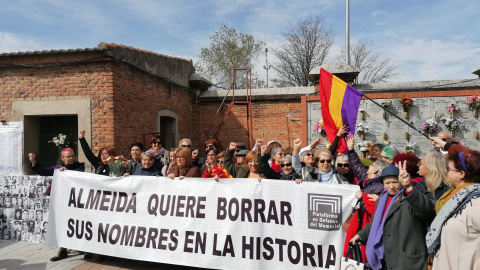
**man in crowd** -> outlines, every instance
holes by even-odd
[[[73,170],[83,172],[85,171],[85,163],[80,163],[75,160],[74,150],[70,148],[64,148],[61,153],[61,159],[63,163],[62,165],[58,165],[48,168],[43,167],[42,165],[37,162],[36,163],[35,154],[31,153],[30,152],[28,156],[31,163],[31,169],[37,173],[42,176],[53,176],[54,170],[58,169],[62,171],[66,169],[67,170]],[[53,261],[57,261],[68,257],[68,252],[66,248],[60,248],[56,256],[53,257],[49,260]],[[50,190],[51,186],[49,186],[46,191],[46,195],[50,195]]]

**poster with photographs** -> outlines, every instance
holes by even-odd
[[[1,234],[0,238],[4,240],[23,241],[38,243],[44,242],[47,229],[49,202],[49,196],[44,195],[49,184],[50,184],[52,177],[47,177],[32,175],[8,174],[0,174],[0,230]]]

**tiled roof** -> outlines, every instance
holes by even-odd
[[[122,44],[108,43],[103,42],[99,43],[97,48],[102,48],[100,49],[107,48],[121,48],[130,50],[143,53],[150,54],[162,57],[190,62],[192,61],[191,59],[187,59],[176,57],[166,55],[157,53],[151,51],[143,50],[129,46],[126,46]]]
[[[18,52],[0,53],[0,57],[5,56],[18,56],[25,55],[48,54],[68,53],[81,52],[86,52],[101,51],[108,50],[108,48],[120,48],[153,55],[161,57],[190,62],[192,62],[192,59],[187,59],[176,57],[166,55],[157,53],[151,51],[143,50],[129,46],[121,44],[110,43],[100,42],[97,47],[93,48],[86,48],[68,49],[50,50],[34,51]]]

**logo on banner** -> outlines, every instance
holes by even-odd
[[[308,215],[308,228],[313,229],[328,231],[333,231],[340,230],[342,222],[342,197],[337,195],[312,194],[310,192],[308,195],[308,204],[309,208]]]

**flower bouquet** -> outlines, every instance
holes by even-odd
[[[122,156],[111,156],[107,159],[107,163],[109,167],[109,176],[113,177],[117,177],[122,175],[125,172],[125,168],[127,167],[127,161],[129,161]]]
[[[429,119],[423,124],[422,129],[423,130],[425,134],[429,134],[429,135],[438,130],[438,123],[434,117],[433,117]]]
[[[472,111],[473,114],[476,118],[477,113],[477,109],[480,108],[480,96],[478,96],[472,95],[474,96],[469,96],[466,98],[466,102],[470,111]]]
[[[316,131],[322,133],[320,134],[325,134],[324,124],[323,120],[320,120],[317,124]]]
[[[404,111],[404,117],[407,118],[408,118],[408,112],[413,106],[413,101],[412,97],[404,97],[400,99],[400,101],[401,105]]]
[[[53,137],[51,141],[48,141],[48,143],[54,143],[56,147],[57,147],[62,149],[68,147],[68,142],[67,137],[68,136],[61,133],[58,136],[54,137]]]
[[[368,126],[364,126],[363,123],[359,123],[356,128],[356,131],[360,136],[362,140],[365,138],[365,133],[369,130]]]
[[[454,117],[447,117],[449,118],[442,117],[441,120],[445,125],[446,129],[450,131],[454,131],[458,129],[460,126],[460,122],[458,118]]]
[[[447,111],[450,112],[450,113],[453,117],[455,114],[455,112],[459,111],[459,109],[455,102],[451,102],[447,107]]]
[[[412,143],[410,142],[406,145],[405,149],[406,153],[412,153],[414,152],[415,144],[416,143]]]

